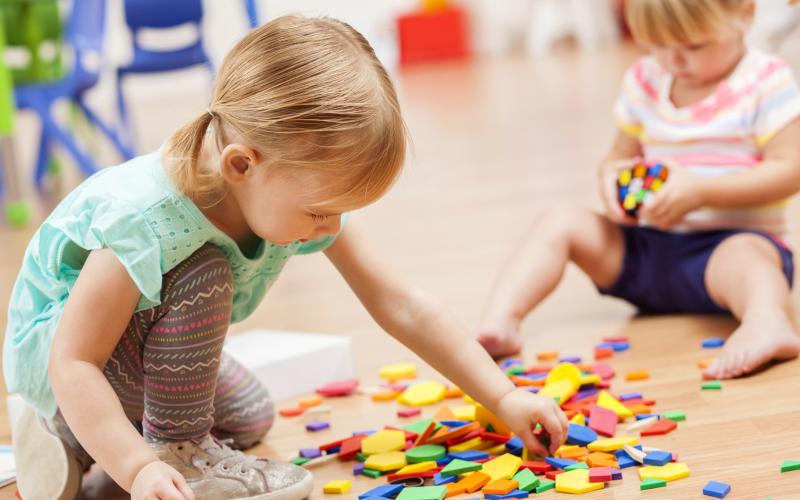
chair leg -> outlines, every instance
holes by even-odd
[[[83,96],[79,96],[76,102],[89,121],[103,133],[112,143],[117,149],[121,156],[126,160],[132,159],[135,155],[135,154],[131,147],[124,143],[119,134],[103,122],[96,113],[88,107],[83,99]]]
[[[245,5],[250,26],[251,29],[257,28],[259,24],[258,17],[258,11],[256,3],[257,0],[245,0]]]
[[[133,149],[134,145],[133,133],[131,127],[130,120],[127,113],[127,109],[124,97],[123,88],[123,80],[122,75],[118,71],[117,75],[116,88],[118,112],[118,133],[121,138],[121,142],[130,145],[128,149]]]
[[[86,176],[90,176],[97,172],[98,168],[94,160],[81,150],[71,135],[65,131],[53,120],[52,116],[48,113],[41,116],[42,122],[45,129],[45,133],[62,144],[75,159],[79,167]]]
[[[35,184],[38,188],[42,188],[44,179],[48,172],[49,161],[51,157],[50,142],[50,138],[45,129],[44,125],[42,125],[42,131],[40,135],[40,140],[34,174],[34,178]]]

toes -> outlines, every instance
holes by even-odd
[[[731,377],[738,377],[744,375],[746,372],[745,368],[745,364],[747,357],[746,353],[742,352],[738,352],[734,358],[732,365],[731,372]]]
[[[719,361],[716,361],[703,371],[703,379],[710,380],[718,378],[718,369]]]
[[[731,378],[735,361],[736,355],[735,353],[728,352],[723,355],[721,362],[721,368],[719,372],[719,379],[726,379]]]

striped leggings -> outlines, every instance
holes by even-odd
[[[236,448],[248,448],[262,439],[274,422],[274,406],[265,387],[242,366],[221,351],[231,317],[233,282],[229,262],[217,247],[207,244],[163,277],[161,305],[135,313],[105,367],[104,373],[120,400],[127,416],[139,428],[146,439],[178,441],[199,438],[210,432],[221,439],[231,439]]]

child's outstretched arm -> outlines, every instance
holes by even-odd
[[[159,460],[127,418],[116,394],[102,372],[133,314],[140,296],[139,291],[122,265],[109,249],[91,252],[68,299],[57,328],[51,350],[48,375],[59,406],[70,428],[87,451],[106,472],[135,499],[154,498],[165,500],[193,500],[194,495],[179,472]]]
[[[704,206],[719,208],[737,208],[760,205],[782,200],[800,191],[800,118],[790,123],[766,143],[763,152],[763,159],[756,167],[741,173],[710,178],[699,178],[681,172],[679,167],[671,169],[669,179],[664,186],[642,210],[642,216],[658,227],[667,228],[681,220],[686,213]]]
[[[420,290],[405,285],[365,252],[352,224],[348,224],[326,253],[371,315],[379,325],[478,401],[494,412],[521,438],[528,449],[545,456],[548,450],[533,436],[534,425],[539,422],[551,437],[550,452],[554,451],[565,441],[568,424],[566,417],[552,399],[538,396],[514,387],[480,345],[454,316],[428,294]]]

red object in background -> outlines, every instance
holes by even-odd
[[[450,6],[444,9],[433,12],[420,11],[402,16],[397,19],[400,54],[400,61],[402,65],[467,57],[470,51],[467,14],[465,10],[456,6]]]

